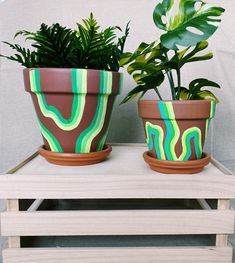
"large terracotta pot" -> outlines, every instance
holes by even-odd
[[[202,156],[202,151],[207,134],[210,122],[215,113],[215,102],[207,100],[181,101],[167,101],[145,100],[140,100],[138,105],[140,118],[142,117],[146,135],[150,156],[158,159],[159,160],[178,161],[199,160]]]
[[[99,70],[83,69],[43,68],[31,69],[24,69],[24,79],[26,92],[30,92],[36,111],[38,121],[45,145],[45,149],[53,152],[74,153],[86,153],[99,151],[103,150],[108,130],[111,115],[116,95],[120,93],[120,87],[122,83],[122,73]]]

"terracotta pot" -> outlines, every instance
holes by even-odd
[[[205,139],[207,135],[210,122],[215,113],[215,102],[207,100],[201,101],[202,100],[186,101],[166,101],[144,100],[140,100],[138,106],[140,118],[142,117],[146,135],[149,151],[149,155],[158,159],[159,160],[178,161],[197,160],[201,159]]]
[[[120,87],[122,83],[122,77],[121,73],[115,72],[110,72],[101,70],[81,69],[51,68],[39,68],[35,69],[25,69],[24,74],[25,90],[30,93],[36,110],[37,117],[44,142],[45,149],[53,152],[76,153],[86,153],[99,151],[103,150],[107,135],[108,128],[113,107],[116,95],[120,93]]]

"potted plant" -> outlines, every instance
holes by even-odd
[[[209,162],[209,156],[204,154],[202,150],[211,119],[215,116],[215,105],[218,101],[215,95],[210,91],[204,88],[208,87],[219,88],[219,84],[204,78],[200,78],[193,80],[188,84],[182,83],[181,78],[181,68],[191,62],[208,60],[213,57],[213,53],[198,54],[207,48],[208,44],[206,40],[216,31],[218,24],[221,20],[220,17],[224,11],[223,8],[210,5],[200,0],[180,0],[178,6],[174,0],[164,0],[155,7],[153,15],[153,19],[156,26],[163,31],[159,41],[155,41],[150,44],[142,43],[134,53],[129,52],[123,55],[121,62],[122,65],[128,65],[127,69],[128,73],[132,75],[137,85],[132,91],[130,91],[122,102],[125,103],[138,96],[142,97],[147,91],[152,90],[156,92],[156,96],[158,100],[138,100],[138,106],[139,114],[143,120],[149,151],[144,154],[144,159],[150,166],[154,170],[165,173],[195,173],[201,171],[204,166]],[[163,81],[168,78],[172,100],[166,100],[162,97],[160,88]]]
[[[2,56],[19,63],[24,66],[24,81],[26,91],[30,93],[36,110],[37,117],[45,145],[39,149],[39,153],[45,157],[51,162],[63,165],[80,165],[97,163],[105,159],[111,150],[111,146],[105,145],[110,119],[115,99],[120,92],[122,81],[122,76],[119,72],[119,60],[123,52],[125,43],[129,30],[128,24],[122,37],[117,38],[116,29],[121,31],[121,27],[111,27],[101,30],[92,13],[89,18],[83,20],[83,24],[77,23],[77,30],[66,28],[57,23],[50,26],[43,24],[37,32],[17,31],[16,36],[24,36],[26,40],[32,41],[33,51],[16,44],[4,42],[17,52],[14,56]]]

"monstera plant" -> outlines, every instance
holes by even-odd
[[[37,32],[19,31],[16,36],[22,35],[26,40],[31,41],[31,50],[16,44],[4,42],[14,50],[16,54],[3,56],[24,65],[24,78],[25,88],[31,95],[36,110],[36,114],[45,145],[38,152],[53,163],[64,165],[80,165],[97,163],[103,160],[111,150],[111,146],[105,145],[111,115],[116,95],[120,93],[120,88],[122,81],[122,75],[118,72],[120,58],[123,53],[125,43],[129,30],[127,26],[123,36],[117,38],[116,31],[121,31],[120,27],[111,27],[101,30],[92,13],[88,19],[84,19],[82,23],[78,23],[75,30],[64,27],[57,23],[50,26],[43,24]]]
[[[155,8],[153,14],[153,20],[157,28],[162,31],[160,39],[149,44],[142,42],[134,53],[129,52],[124,54],[121,59],[121,65],[128,65],[127,69],[128,73],[132,75],[137,85],[134,89],[129,92],[122,102],[125,103],[137,97],[142,98],[148,90],[152,90],[156,92],[156,96],[158,100],[139,100],[139,114],[143,119],[149,150],[144,156],[146,161],[150,164],[151,168],[161,172],[194,173],[200,171],[205,164],[209,162],[209,156],[202,152],[205,139],[208,131],[210,120],[214,117],[215,109],[215,105],[219,100],[207,87],[220,88],[219,84],[205,78],[198,78],[193,80],[189,83],[183,83],[181,79],[181,69],[189,63],[208,60],[214,56],[211,52],[207,53],[204,51],[208,46],[208,38],[214,34],[221,19],[220,17],[225,10],[220,7],[210,5],[200,0],[182,0],[178,1],[170,0],[162,0]],[[172,100],[167,100],[162,96],[161,85],[166,78],[169,82]]]

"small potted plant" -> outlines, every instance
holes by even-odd
[[[208,132],[209,124],[215,113],[215,105],[218,101],[215,95],[210,91],[204,88],[210,87],[217,88],[221,87],[216,83],[204,78],[193,79],[189,84],[182,83],[181,78],[181,68],[191,62],[208,60],[213,57],[213,53],[198,54],[208,47],[207,39],[216,31],[218,24],[221,20],[220,17],[224,11],[223,8],[210,5],[200,0],[180,0],[178,6],[175,5],[177,1],[169,0],[164,0],[155,7],[153,15],[153,19],[156,26],[163,31],[159,41],[155,41],[150,44],[142,43],[134,53],[129,52],[123,55],[121,62],[122,65],[128,65],[127,69],[128,73],[132,75],[137,85],[132,91],[130,91],[122,102],[125,103],[140,95],[141,99],[145,93],[150,90],[155,90],[158,100],[138,100],[138,106],[139,114],[143,120],[149,151],[144,154],[144,159],[150,166],[154,170],[165,173],[195,173],[201,171],[204,166],[209,162],[210,157],[202,152],[205,139]],[[172,100],[166,100],[161,95],[160,87],[165,79],[168,79]],[[174,10],[179,10],[174,14]]]
[[[89,18],[83,20],[83,24],[77,23],[77,30],[66,28],[57,23],[50,26],[43,24],[37,32],[19,31],[16,36],[22,35],[28,40],[32,41],[33,50],[26,49],[17,44],[5,43],[18,53],[12,56],[2,56],[19,63],[24,66],[24,81],[26,91],[30,93],[36,110],[36,114],[45,145],[39,149],[39,153],[45,157],[50,162],[62,165],[81,165],[97,163],[105,159],[111,150],[111,146],[105,145],[109,124],[115,98],[119,94],[122,83],[122,74],[118,72],[119,68],[119,60],[123,52],[125,43],[129,30],[128,24],[123,36],[117,38],[116,29],[121,31],[121,27],[109,27],[102,31],[91,13]]]

